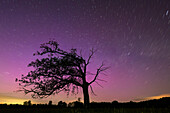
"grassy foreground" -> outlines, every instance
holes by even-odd
[[[79,108],[40,108],[42,109],[36,108],[0,108],[0,113],[170,113],[170,108],[91,108],[87,109]]]

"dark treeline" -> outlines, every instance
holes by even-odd
[[[91,102],[90,105],[91,108],[170,108],[170,97],[163,97],[165,98],[151,100],[138,102],[132,102],[132,101],[124,103],[119,103],[118,101],[108,102]],[[48,101],[50,102],[47,104],[31,104],[31,101],[25,101],[23,104],[25,105],[11,104],[10,105],[4,104],[0,104],[0,108],[67,108],[65,107],[71,108],[69,107],[78,108],[83,108],[83,103],[79,101],[75,101],[68,104],[65,102],[60,101],[59,100],[58,105],[54,105],[53,106],[52,101]]]
[[[97,108],[103,107],[101,108],[105,107],[104,108],[110,107],[108,108],[170,108],[170,97],[163,97],[165,98],[151,100],[138,102],[134,102],[132,101],[124,103],[119,103],[118,101],[114,101],[110,103],[111,102],[103,102],[99,103],[93,102],[90,104],[92,108],[96,108],[99,107]]]

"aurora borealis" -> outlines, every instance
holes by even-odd
[[[105,65],[111,67],[103,75],[101,74],[99,78],[106,80],[107,82],[99,82],[103,87],[103,88],[95,83],[93,84],[93,88],[97,96],[90,94],[91,101],[111,101],[115,100],[120,101],[140,100],[150,97],[162,95],[170,96],[170,34],[170,0],[89,0],[1,0],[0,3],[0,103],[5,103],[5,98],[25,100],[31,99],[31,95],[24,95],[24,93],[18,93],[14,92],[18,89],[18,85],[15,81],[15,78],[19,78],[21,74],[25,74],[31,69],[26,66],[38,57],[32,55],[39,49],[40,44],[53,39],[57,41],[62,49],[67,50],[77,47],[78,51],[82,50],[83,55],[87,57],[91,48],[98,49],[92,60],[89,70],[94,73],[103,60]],[[82,93],[80,89],[80,93],[76,96],[72,95],[67,96],[67,95],[63,93],[41,100],[37,100],[33,99],[34,102],[48,102],[48,100],[52,100],[56,103],[61,100],[67,102],[77,100],[77,97],[82,97]]]

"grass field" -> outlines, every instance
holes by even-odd
[[[116,109],[112,108],[91,108],[87,109],[79,108],[55,108],[57,109],[53,108],[40,108],[42,109],[38,108],[0,108],[0,113],[170,113],[170,108],[114,108]]]

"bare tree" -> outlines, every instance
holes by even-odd
[[[28,66],[30,67],[30,66],[34,67],[35,70],[31,71],[26,75],[22,75],[21,79],[16,78],[16,81],[19,82],[20,88],[21,89],[17,91],[23,91],[26,93],[24,94],[32,93],[32,97],[35,98],[42,98],[47,97],[53,94],[56,94],[62,91],[66,91],[69,95],[70,90],[73,93],[78,93],[78,89],[79,87],[83,89],[84,100],[84,104],[87,108],[89,104],[89,94],[88,89],[90,85],[92,92],[93,92],[91,85],[93,83],[97,80],[98,77],[101,72],[106,70],[109,67],[104,67],[103,63],[97,70],[93,80],[89,82],[86,80],[87,76],[87,67],[95,51],[92,49],[89,56],[86,61],[82,56],[83,55],[78,55],[76,49],[71,49],[70,52],[65,51],[59,48],[59,44],[55,41],[49,41],[48,43],[44,43],[40,45],[41,51],[37,51],[34,55],[38,55],[45,56],[45,58],[39,59],[36,60],[31,62]]]

